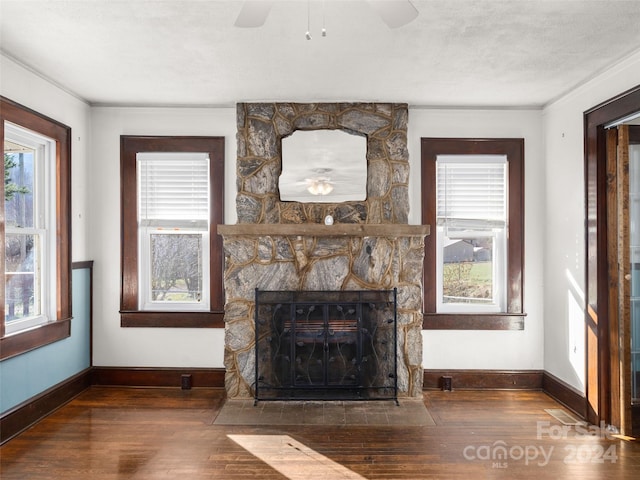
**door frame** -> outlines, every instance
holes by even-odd
[[[585,416],[590,423],[599,424],[603,421],[608,424],[612,422],[612,398],[619,396],[619,392],[612,392],[612,364],[619,333],[610,331],[609,312],[610,304],[607,229],[608,218],[607,191],[607,135],[605,125],[640,110],[640,85],[631,89],[589,110],[584,113],[585,151],[585,197],[586,285],[585,323],[586,379]]]

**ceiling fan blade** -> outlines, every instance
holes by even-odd
[[[419,13],[410,0],[369,0],[369,3],[372,7],[380,16],[383,21],[391,28],[397,28],[405,25],[409,23],[417,17]]]
[[[247,28],[253,28],[262,26],[266,20],[274,1],[262,0],[245,0],[240,12],[234,24],[236,27]]]

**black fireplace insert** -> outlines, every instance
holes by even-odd
[[[255,401],[264,400],[397,400],[397,290],[328,291],[263,291],[255,289]]]

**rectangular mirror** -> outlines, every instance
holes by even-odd
[[[295,201],[305,203],[337,203],[351,201],[364,201],[367,196],[367,140],[365,136],[353,134],[340,130],[321,129],[308,131],[299,130],[282,139],[282,171],[279,181],[280,201]]]

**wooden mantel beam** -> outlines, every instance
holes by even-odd
[[[217,233],[223,237],[236,236],[302,236],[325,237],[341,237],[345,236],[364,237],[423,237],[430,234],[430,225],[384,224],[340,224],[328,225],[327,224],[251,224],[217,225]]]

